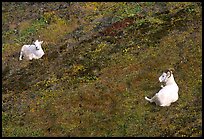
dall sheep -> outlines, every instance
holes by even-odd
[[[40,41],[36,40],[34,43],[34,45],[24,45],[22,46],[19,58],[19,60],[22,60],[23,57],[25,57],[25,59],[30,60],[34,59],[38,59],[40,58],[45,54],[41,46],[41,45],[43,42],[44,41]]]
[[[177,101],[179,96],[178,95],[179,88],[177,84],[174,79],[173,73],[173,69],[169,69],[164,72],[163,73],[159,78],[159,81],[165,83],[165,86],[161,86],[162,88],[159,92],[154,95],[155,96],[150,99],[147,97],[145,97],[146,100],[152,103],[153,102],[157,103],[156,104],[156,105],[163,106],[170,106],[173,102]]]

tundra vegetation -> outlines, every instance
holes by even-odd
[[[102,137],[107,136],[111,137],[116,136],[154,136],[189,137],[202,136],[202,11],[202,3],[190,2],[116,2],[73,2],[69,3],[63,2],[2,2],[2,137],[29,136],[97,136]],[[160,88],[158,78],[162,71],[171,67],[175,69],[174,76],[179,87],[179,99],[169,107],[160,107],[147,102],[143,97],[147,96],[152,97]],[[32,39],[43,41],[43,48],[45,55],[40,59],[30,61],[18,60],[20,50],[23,45],[32,43]]]

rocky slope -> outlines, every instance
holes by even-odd
[[[202,24],[201,3],[175,3],[143,2],[115,3],[111,2],[105,3],[90,2],[82,3],[73,2],[69,3],[65,2],[26,2],[22,3],[10,2],[2,2],[2,29],[3,33],[2,62],[2,136],[183,136],[202,136],[202,130]],[[153,96],[160,88],[158,78],[164,69],[174,67],[176,71],[174,75],[179,87],[179,100],[168,107],[160,107],[145,101],[144,96]],[[30,61],[18,61],[19,51],[23,44],[32,43],[33,39],[44,40],[42,46],[46,54],[42,59]]]

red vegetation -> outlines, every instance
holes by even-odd
[[[117,23],[114,23],[110,26],[104,29],[102,32],[103,35],[115,36],[116,34],[124,28],[129,26],[133,24],[134,23],[134,19],[132,18],[125,18],[124,20],[116,22]]]

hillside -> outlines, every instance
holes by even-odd
[[[118,136],[151,137],[155,136],[188,137],[202,136],[202,8],[201,3],[189,2],[167,2],[127,2],[110,2],[106,3],[102,2],[70,2],[38,2],[2,2],[2,9],[2,126],[2,137],[27,136],[58,136],[73,137],[96,136],[101,137],[105,136],[112,137]],[[151,97],[161,88],[158,78],[164,70],[171,67],[175,69],[174,77],[179,87],[179,99],[169,107],[161,107],[149,103],[143,98],[146,96]],[[20,49],[25,44],[30,44],[36,39],[44,41],[42,47],[45,53],[42,59],[29,61],[18,61]]]

